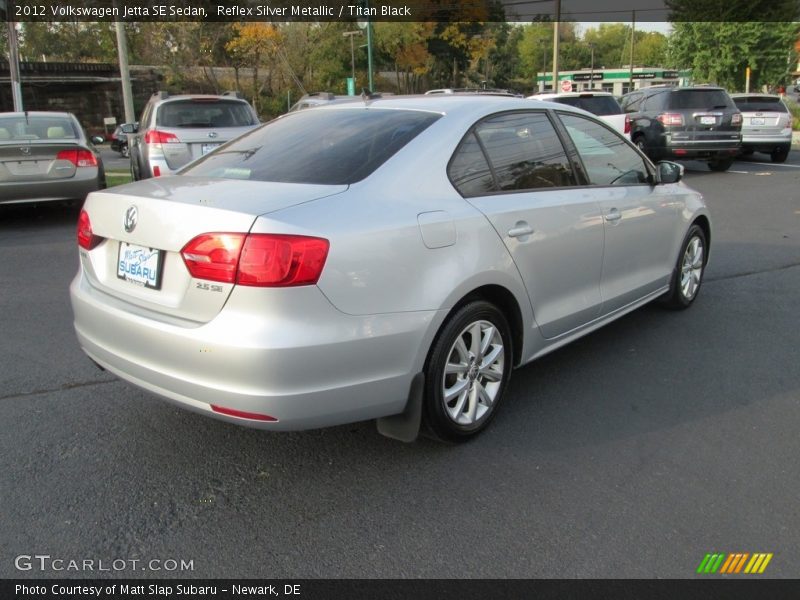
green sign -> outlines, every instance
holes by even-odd
[[[355,94],[355,82],[354,78],[350,77],[346,78],[347,84],[347,92],[349,96],[354,96]]]

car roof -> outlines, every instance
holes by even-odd
[[[586,111],[567,105],[541,100],[534,105],[527,98],[498,95],[499,96],[476,94],[435,94],[433,95],[422,95],[394,96],[371,99],[359,102],[337,103],[327,103],[317,107],[313,110],[350,110],[379,108],[384,109],[400,109],[433,112],[467,120],[476,119],[497,112],[531,109],[548,109],[563,111],[568,111],[593,116]]]
[[[0,113],[0,117],[9,116],[13,117],[38,116],[47,116],[70,117],[75,116],[71,113],[62,111],[26,111],[22,112],[4,112]]]
[[[780,100],[782,101],[784,99],[779,95],[764,93],[750,92],[748,93],[736,93],[730,94],[730,97],[734,99],[739,98],[757,97],[760,98],[770,98]]]
[[[529,99],[545,99],[561,97],[576,97],[599,96],[613,97],[613,93],[597,90],[585,90],[587,91],[556,93],[547,92],[535,94],[527,97]]]

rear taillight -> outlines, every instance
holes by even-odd
[[[683,115],[679,113],[663,113],[658,115],[657,120],[666,126],[683,126],[684,122]]]
[[[240,233],[210,233],[195,237],[182,249],[181,253],[184,261],[191,275],[196,278],[227,283],[234,283],[242,247],[246,234]]]
[[[67,160],[77,167],[94,167],[98,166],[96,156],[91,151],[83,149],[71,149],[67,150],[62,150],[57,153],[56,158],[58,160]]]
[[[329,242],[325,239],[306,236],[275,234],[208,233],[198,236],[189,242],[181,252],[185,263],[191,275],[196,278],[248,286],[269,287],[285,287],[315,284],[319,279],[327,257]]]
[[[734,125],[741,125],[742,123],[742,117],[741,113],[734,113],[731,118],[731,124]]]
[[[97,246],[103,239],[100,237],[93,234],[92,228],[89,216],[85,210],[81,210],[78,221],[77,228],[77,237],[78,245],[86,250],[90,250]]]
[[[624,134],[630,134],[632,126],[632,123],[630,115],[625,114],[624,130]]]
[[[144,142],[148,144],[178,143],[180,143],[180,141],[176,135],[172,133],[153,129],[146,132],[144,138]]]

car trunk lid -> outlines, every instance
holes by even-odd
[[[78,166],[64,155],[72,151],[85,148],[74,142],[33,142],[25,140],[14,143],[6,143],[0,144],[0,182],[14,183],[28,181],[34,179],[38,181],[68,179],[74,177]]]
[[[189,326],[209,321],[222,309],[234,285],[191,278],[180,252],[195,237],[208,233],[247,233],[258,216],[297,204],[343,192],[348,186],[332,186],[240,181],[179,176],[149,180],[90,194],[84,207],[91,222],[92,233],[104,240],[92,250],[81,250],[81,261],[86,275],[93,287],[120,300],[136,306],[148,314],[182,322]]]

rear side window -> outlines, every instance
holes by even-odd
[[[609,96],[571,96],[554,98],[554,101],[582,109],[599,116],[620,114],[623,112],[618,103],[613,97]]]
[[[202,158],[180,173],[186,175],[279,182],[333,185],[351,184],[364,179],[439,118],[440,114],[429,112],[358,107],[353,109],[332,109],[306,110],[290,113],[246,134],[219,150]]]
[[[240,127],[256,125],[257,121],[248,104],[244,102],[211,99],[207,100],[195,99],[179,100],[163,104],[158,108],[156,122],[157,126],[173,128],[209,128]]]
[[[494,180],[484,154],[473,131],[462,142],[451,161],[448,171],[451,181],[458,191],[465,197],[473,197],[483,195],[490,192],[495,191]]]
[[[766,96],[754,96],[750,97],[734,98],[734,102],[741,112],[775,112],[788,113],[787,107],[777,98]]]
[[[722,90],[714,90],[689,89],[670,92],[668,109],[702,109],[725,108],[733,108],[733,105],[727,93]]]
[[[555,130],[546,114],[539,112],[514,113],[497,116],[484,121],[476,127],[475,132],[486,151],[489,162],[494,171],[497,189],[504,191],[517,191],[568,186],[575,185],[575,177],[570,163]]]

